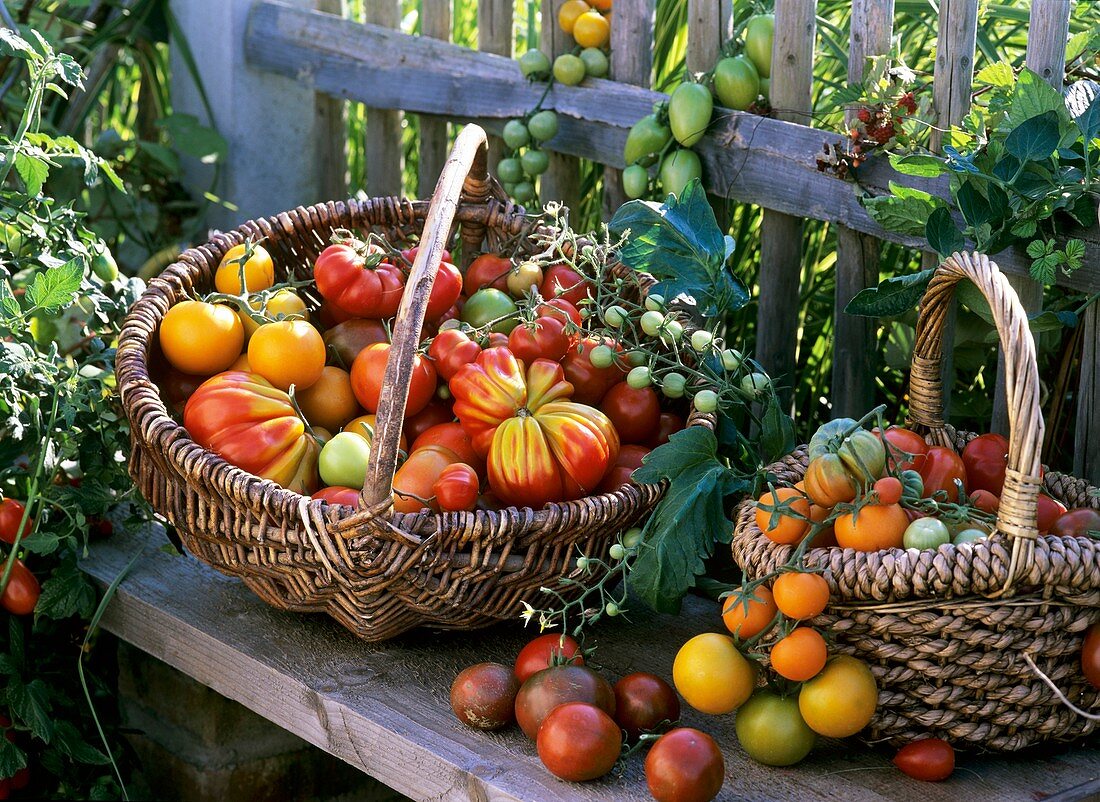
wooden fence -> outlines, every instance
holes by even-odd
[[[860,290],[877,283],[880,240],[926,248],[924,240],[885,231],[866,214],[851,183],[818,171],[815,157],[841,137],[834,131],[810,128],[811,90],[816,32],[816,0],[775,0],[776,24],[771,89],[775,118],[723,110],[697,146],[708,191],[764,207],[756,357],[773,373],[791,375],[795,365],[800,277],[802,219],[812,218],[837,224],[837,281],[832,402],[837,416],[861,412],[872,404],[876,358],[875,321],[843,314],[844,305]],[[243,45],[248,66],[291,78],[319,93],[318,114],[339,115],[330,98],[360,101],[368,107],[368,192],[372,195],[400,192],[400,113],[421,114],[420,192],[431,186],[447,146],[445,120],[478,122],[492,133],[533,106],[544,88],[525,81],[511,57],[512,0],[479,1],[479,52],[449,43],[450,0],[421,0],[422,37],[397,32],[399,0],[366,0],[368,24],[344,18],[343,0],[317,0],[317,10],[306,0],[260,0],[250,5]],[[626,132],[664,96],[647,88],[652,62],[655,0],[615,0],[610,80],[588,79],[577,87],[555,86],[546,105],[559,113],[560,133],[544,146],[553,155],[539,196],[575,204],[579,189],[577,157],[607,164],[607,209],[623,200],[619,175]],[[938,128],[959,122],[968,110],[973,77],[979,0],[940,0],[933,94]],[[1074,471],[1100,481],[1100,327],[1095,304],[1084,318]],[[1032,0],[1026,64],[1061,88],[1071,0]],[[848,71],[850,80],[860,80],[868,56],[888,51],[894,19],[893,0],[853,0]],[[730,0],[688,0],[687,67],[701,72],[713,66],[730,28]],[[860,190],[881,195],[892,181],[947,197],[947,178],[927,179],[897,174],[884,159],[873,159],[859,170]],[[1071,232],[1086,242],[1085,266],[1058,283],[1088,293],[1100,292],[1100,229]],[[1032,311],[1041,304],[1041,288],[1028,277],[1029,257],[1014,248],[995,257]],[[553,23],[562,0],[542,0],[542,47],[552,58],[575,44]],[[346,147],[341,129],[335,125],[322,143],[328,163]],[[342,196],[342,168],[329,164],[323,196]],[[1000,392],[993,425],[1001,429],[1006,419]]]

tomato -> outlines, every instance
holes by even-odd
[[[292,385],[296,391],[308,388],[320,379],[325,368],[326,350],[321,334],[308,322],[303,320],[285,320],[261,325],[250,340],[248,346],[248,360],[253,372],[262,376],[273,385],[283,390],[289,390]]]
[[[354,360],[351,371],[351,382],[354,393],[360,404],[370,412],[377,412],[387,363],[390,352],[390,344],[378,343],[366,347]],[[435,394],[437,383],[436,372],[431,361],[418,353],[414,359],[412,377],[405,409],[404,417],[408,418],[424,410]]]
[[[318,311],[318,318],[322,327],[327,329],[352,319],[359,319],[354,315],[340,309],[327,300],[323,300],[320,305]]]
[[[826,453],[812,459],[808,464],[804,479],[806,494],[816,504],[826,507],[832,507],[839,503],[849,502],[853,500],[857,492],[856,483],[839,456],[833,453]]]
[[[673,679],[676,689],[688,704],[703,713],[714,714],[729,713],[741,706],[751,695],[756,679],[755,666],[741,654],[730,636],[714,633],[705,633],[689,639],[676,654],[673,667]]]
[[[14,615],[27,615],[33,612],[39,598],[41,590],[39,582],[32,572],[26,567],[22,560],[15,558],[9,578],[9,582],[0,598],[0,606]],[[0,572],[4,564],[0,562]]]
[[[316,489],[318,447],[313,437],[308,434],[288,395],[257,374],[233,371],[216,375],[202,384],[186,403],[183,418],[184,426],[197,444],[217,454],[231,464],[296,492],[307,494]]]
[[[964,543],[972,543],[987,538],[990,532],[976,528],[965,528],[955,534],[952,541],[956,546]]]
[[[464,463],[455,463],[444,468],[432,488],[437,504],[441,511],[469,511],[475,509],[479,493],[479,481],[477,472],[470,466]]]
[[[829,602],[830,592],[828,583],[821,574],[802,571],[789,571],[781,574],[774,581],[772,590],[777,608],[786,616],[795,620],[810,619],[822,613]]]
[[[655,114],[651,114],[644,117],[632,126],[628,134],[624,148],[624,161],[628,166],[641,162],[643,166],[647,166],[656,160],[656,155],[662,151],[672,137],[672,132],[668,125],[659,122]]]
[[[244,343],[244,332],[240,319],[231,307],[187,300],[172,306],[165,315],[160,325],[159,342],[164,356],[173,367],[187,374],[207,376],[227,369],[240,354]]]
[[[557,115],[553,110],[545,109],[532,115],[527,124],[528,129],[533,139],[539,142],[545,142],[553,138],[558,133],[559,123]],[[521,285],[522,292],[529,288],[530,284]],[[530,150],[527,152],[539,152]],[[541,268],[538,273],[541,275]],[[527,166],[525,161],[524,166]]]
[[[513,268],[513,262],[506,257],[494,254],[481,254],[471,262],[467,269],[464,284],[467,293],[472,295],[484,287],[490,287],[503,292],[507,290],[507,278]]]
[[[537,749],[540,759],[551,773],[562,779],[574,782],[582,782],[598,778],[610,772],[618,760],[622,747],[622,734],[614,720],[605,712],[595,705],[583,702],[570,702],[554,707],[537,731]]]
[[[449,449],[436,445],[430,445],[410,453],[409,457],[396,471],[393,487],[394,511],[404,513],[412,513],[427,508],[438,512],[438,506],[432,499],[436,482],[447,467],[460,461],[457,455]]]
[[[583,320],[577,307],[563,297],[547,299],[536,307],[536,314],[541,317],[557,317],[567,324],[567,330],[570,322],[577,327],[582,326]]]
[[[351,432],[338,432],[322,447],[318,461],[320,476],[323,482],[327,485],[362,487],[366,478],[367,466],[371,451],[371,446],[365,439]]]
[[[660,169],[660,183],[665,192],[678,196],[682,193],[683,189],[693,180],[702,178],[702,164],[697,154],[692,150],[685,148],[677,148],[665,157]]]
[[[334,355],[339,366],[349,369],[357,355],[369,345],[389,342],[389,335],[383,323],[378,320],[369,320],[356,318],[342,322],[327,330],[322,337],[329,352]]]
[[[392,317],[396,313],[404,290],[405,276],[399,267],[383,260],[384,251],[376,244],[365,245],[361,243],[339,243],[327,247],[317,258],[314,268],[314,277],[318,292],[338,309],[359,317],[378,318]]]
[[[452,450],[460,460],[475,469],[480,474],[484,472],[484,460],[477,453],[468,434],[458,422],[449,421],[431,427],[420,434],[413,442],[411,452],[434,444]]]
[[[625,373],[622,366],[615,364],[606,368],[598,368],[592,364],[591,355],[595,348],[603,344],[612,345],[612,340],[602,341],[596,338],[587,337],[581,340],[575,348],[571,348],[561,361],[565,374],[565,378],[574,386],[573,399],[579,403],[593,405],[599,404],[609,389],[622,380]]]
[[[1091,625],[1084,638],[1082,646],[1081,659],[1082,671],[1087,681],[1096,689],[1100,689],[1100,621]]]
[[[575,21],[572,33],[577,44],[583,48],[602,48],[609,42],[610,34],[610,25],[607,19],[597,11],[591,10],[580,15]]]
[[[750,594],[743,587],[733,592],[724,602],[722,617],[726,627],[733,635],[742,640],[749,639],[771,627],[778,609],[772,590],[762,585],[756,587]]]
[[[404,436],[411,442],[415,442],[418,437],[432,427],[444,423],[453,422],[455,418],[450,403],[439,400],[433,400],[420,412],[406,418],[404,425]]]
[[[553,64],[553,76],[557,81],[566,86],[575,86],[584,80],[586,72],[584,62],[577,56],[570,53],[565,53],[557,57]]]
[[[462,367],[449,384],[455,399],[454,410],[478,453],[488,456],[489,487],[507,504],[537,508],[548,502],[580,498],[596,488],[619,452],[619,440],[611,423],[600,410],[566,400],[573,393],[559,363],[536,359],[525,372],[522,365],[507,348],[492,348],[481,353],[476,363]]]
[[[813,731],[826,737],[841,738],[853,735],[867,726],[874,714],[878,700],[878,690],[874,677],[866,664],[856,658],[844,654],[833,658],[818,675],[804,684],[799,695],[798,706],[805,721]]]
[[[643,459],[650,449],[644,446],[634,445],[622,445],[618,457],[605,475],[598,488],[598,492],[603,493],[614,492],[629,482],[633,472],[643,464]]]
[[[951,542],[951,533],[943,522],[935,518],[925,517],[910,522],[904,532],[903,539],[903,547],[907,549],[936,549],[940,546]]]
[[[735,730],[740,744],[751,758],[763,764],[777,767],[794,765],[806,757],[812,749],[816,740],[814,731],[807,725],[800,712],[798,699],[794,696],[780,696],[769,689],[760,689],[738,710],[735,722]]]
[[[535,740],[539,729],[547,715],[557,706],[569,702],[584,702],[595,705],[609,715],[613,715],[615,711],[615,697],[611,686],[598,674],[583,665],[556,665],[539,671],[523,682],[515,702],[516,720],[528,738]]]
[[[602,50],[597,47],[586,47],[580,52],[579,56],[585,67],[586,76],[591,77],[602,78],[607,76],[610,70],[610,61],[607,55]]]
[[[847,513],[840,516],[833,522],[838,545],[843,548],[851,548],[861,551],[874,551],[891,548],[902,548],[904,534],[910,522],[904,510],[897,504],[891,505],[870,505],[862,507],[857,514]]]
[[[466,668],[457,675],[450,688],[450,704],[457,718],[463,723],[476,729],[493,730],[509,726],[515,719],[514,705],[520,684],[507,666],[493,662],[483,662]]]
[[[208,377],[188,374],[167,365],[154,378],[164,400],[171,411],[178,414],[182,413],[185,403],[195,391]],[[238,367],[239,359],[230,366],[229,370],[248,369]]]
[[[645,167],[635,164],[626,167],[622,173],[622,181],[625,196],[629,199],[636,199],[641,198],[649,191],[649,175]]]
[[[923,467],[919,469],[924,485],[923,497],[930,498],[938,491],[945,492],[948,501],[954,503],[959,499],[960,488],[956,485],[956,481],[960,483],[962,495],[966,494],[966,473],[963,461],[952,449],[940,446],[933,446],[929,448]]]
[[[615,709],[615,720],[626,733],[629,740],[636,740],[640,734],[654,732],[664,725],[674,725],[680,719],[680,702],[675,692],[669,684],[655,674],[636,672],[623,677],[613,687],[616,702]]]
[[[962,452],[961,456],[966,472],[966,486],[970,491],[984,490],[1000,497],[1004,484],[1007,465],[1008,441],[1001,434],[989,433],[978,436],[967,443]]]
[[[507,334],[518,325],[519,321],[516,315],[518,308],[512,299],[503,292],[490,287],[479,290],[468,298],[462,310],[461,320],[476,328],[481,328],[494,321],[491,331]]]
[[[780,487],[764,493],[757,501],[755,521],[760,530],[773,542],[781,544],[793,544],[801,540],[809,529],[810,502],[801,492],[793,488]]]
[[[775,20],[774,14],[760,14],[752,17],[747,21],[745,31],[745,53],[755,66],[760,77],[765,79],[770,78]]]
[[[722,754],[715,741],[709,735],[692,728],[677,728],[664,735],[651,747],[645,762],[645,772],[648,789],[657,802],[708,802],[718,796],[723,784],[725,767]]]
[[[583,14],[589,11],[591,7],[585,0],[566,0],[560,7],[558,11],[558,21],[559,25],[564,32],[571,34],[576,20]]]
[[[827,655],[827,647],[823,637],[815,630],[809,627],[797,627],[773,645],[770,653],[772,668],[781,676],[792,681],[799,682],[807,680],[819,673],[826,663]]]
[[[677,86],[671,95],[668,104],[668,112],[670,127],[675,139],[687,149],[701,139],[710,122],[713,109],[713,100],[709,89],[701,84],[685,81]]]
[[[292,290],[288,289],[281,289],[265,301],[261,307],[258,298],[250,298],[248,302],[249,307],[270,319],[275,320],[294,317],[300,319],[307,319],[308,311],[305,301]],[[238,309],[237,313],[241,320],[244,329],[245,341],[249,340],[261,324],[256,321],[242,310]]]
[[[369,444],[373,443],[375,433],[378,427],[375,414],[365,414],[357,417],[348,422],[343,428],[342,431],[353,433],[365,439]],[[399,449],[408,452],[407,440],[403,432],[399,439]]]
[[[1037,521],[1040,534],[1046,534],[1051,531],[1058,519],[1067,512],[1066,507],[1056,500],[1040,492],[1037,499]]]
[[[557,317],[540,317],[532,322],[516,326],[509,335],[509,347],[516,356],[527,364],[531,364],[536,359],[547,359],[557,362],[564,356],[569,348],[570,339],[564,330],[564,323]]]
[[[26,509],[23,503],[15,499],[3,498],[0,502],[0,541],[10,544],[14,544],[17,537],[25,538],[30,535],[32,528],[32,522],[29,518],[23,524],[20,536],[20,525],[23,521],[23,517]]]
[[[903,495],[903,486],[901,481],[897,478],[893,476],[885,476],[874,483],[873,489],[879,503],[884,504],[892,504],[900,502]]]
[[[622,442],[636,444],[648,441],[659,426],[660,412],[659,397],[652,387],[637,389],[631,387],[623,381],[609,388],[600,403],[601,408],[614,425]]]
[[[513,671],[521,685],[534,674],[555,664],[570,663],[578,665],[584,665],[584,658],[577,641],[568,635],[551,633],[536,637],[523,647],[517,657]]]
[[[760,76],[752,61],[743,55],[721,59],[715,66],[713,80],[715,92],[721,104],[727,108],[744,111],[748,109],[757,99],[760,87],[759,82]]]
[[[443,261],[440,265],[430,293],[425,315],[425,321],[436,321],[448,311],[462,294],[463,284],[462,275],[456,266],[447,261]]]
[[[1075,508],[1069,510],[1058,517],[1050,529],[1050,534],[1061,537],[1080,537],[1100,535],[1100,511],[1090,508]],[[3,537],[4,527],[2,521],[4,502],[0,502],[0,538]]]
[[[1000,501],[997,496],[985,490],[977,490],[970,493],[970,504],[978,509],[986,512],[995,514],[998,510]]]
[[[550,72],[550,63],[548,57],[541,51],[537,49],[529,49],[521,56],[517,60],[524,77],[540,80]]]
[[[246,245],[242,243],[232,247],[223,257],[215,274],[215,286],[218,292],[231,295],[241,295],[247,292],[258,292],[272,287],[275,281],[274,268],[271,256],[261,244],[256,243],[251,245],[251,255],[245,260]],[[242,265],[244,281],[242,286]]]
[[[955,766],[955,751],[949,743],[937,738],[927,738],[909,743],[900,749],[892,761],[903,773],[917,780],[934,782],[946,779],[953,773]]]
[[[516,299],[524,298],[528,292],[539,287],[544,279],[542,268],[535,262],[528,261],[520,264],[507,276],[506,284],[509,294]],[[545,153],[537,151],[541,154],[545,157]]]
[[[929,446],[920,435],[912,431],[901,427],[893,426],[887,428],[884,435],[876,429],[875,433],[880,439],[884,439],[888,456],[888,464],[898,472],[906,470],[920,470],[924,463]]]
[[[361,490],[352,487],[330,486],[321,489],[312,494],[311,498],[324,501],[331,504],[341,504],[353,507],[358,507],[359,497]]]
[[[546,270],[542,284],[540,288],[540,293],[544,299],[562,298],[578,309],[582,301],[592,297],[593,291],[591,283],[569,265],[560,263],[553,265]]]
[[[299,392],[296,387],[295,397],[302,412],[311,425],[317,425],[334,431],[340,429],[358,414],[359,406],[352,389],[350,377],[346,371],[336,367],[324,366],[319,380]]]
[[[680,415],[669,412],[662,412],[659,417],[658,425],[654,436],[650,443],[655,447],[668,442],[671,435],[685,427],[685,421]]]

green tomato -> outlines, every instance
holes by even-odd
[[[683,327],[680,322],[674,319],[667,319],[660,331],[661,338],[670,342],[678,342],[681,338],[683,334]]]
[[[530,181],[523,181],[516,184],[512,195],[518,202],[523,203],[531,201],[535,196],[535,189],[534,184]]]
[[[622,306],[612,305],[605,310],[603,314],[604,321],[609,327],[616,328],[620,328],[624,326],[628,318],[628,313]]]
[[[604,78],[609,72],[610,65],[607,55],[600,49],[593,47],[589,47],[582,50],[579,56],[584,65],[587,76],[598,78]]]
[[[615,353],[608,345],[599,345],[593,348],[589,356],[590,361],[593,367],[600,369],[610,368],[615,363]]]
[[[622,178],[624,192],[628,199],[637,199],[642,197],[647,193],[649,186],[649,176],[646,168],[637,164],[633,164],[623,169]]]
[[[0,245],[5,250],[15,256],[20,257],[28,255],[25,251],[30,249],[24,247],[25,243],[23,235],[19,227],[12,223],[4,222],[0,224]]]
[[[583,571],[587,571],[589,566],[590,560],[588,557],[583,556],[576,558],[575,564],[577,569]]]
[[[744,392],[756,395],[765,391],[770,387],[771,383],[770,377],[763,373],[757,372],[753,372],[742,377],[741,384],[741,388]]]
[[[649,359],[647,354],[643,351],[631,351],[626,354],[626,363],[632,367],[644,366],[648,364]]]
[[[774,14],[763,14],[751,17],[746,24],[745,33],[745,54],[752,62],[761,78],[766,79],[770,78],[774,35],[775,18]]]
[[[624,148],[624,160],[627,165],[632,165],[639,162],[646,166],[656,161],[656,154],[660,153],[672,137],[671,128],[666,124],[659,123],[656,114],[650,114],[640,120],[630,128]]]
[[[530,133],[525,124],[521,120],[513,119],[507,122],[504,127],[502,133],[502,137],[507,147],[514,150],[524,147],[530,143]]]
[[[541,51],[537,49],[531,49],[518,58],[519,65],[522,73],[526,78],[536,78],[542,80],[549,76],[551,65],[549,58]]]
[[[498,177],[502,183],[514,185],[523,179],[523,170],[520,160],[515,158],[505,158],[498,161],[497,170]]]
[[[93,247],[93,253],[90,265],[92,273],[102,281],[106,283],[113,281],[118,278],[119,270],[116,262],[110,250],[106,245],[102,245],[97,249]]]
[[[701,390],[694,396],[693,403],[695,409],[702,413],[711,413],[716,411],[718,406],[718,396],[716,392],[711,390]]]
[[[609,551],[609,555],[612,559],[617,561],[622,560],[625,556],[625,547],[619,543],[611,544]]]
[[[903,546],[907,549],[935,549],[942,545],[951,542],[951,535],[947,527],[942,521],[932,518],[918,518],[909,524],[903,535]]]
[[[713,340],[713,335],[708,330],[700,329],[692,333],[690,340],[693,350],[700,353],[707,351],[711,347]]]
[[[626,378],[628,386],[634,389],[642,389],[649,386],[652,382],[652,377],[650,368],[643,366],[639,366],[631,369]]]
[[[665,300],[661,295],[651,293],[647,295],[644,305],[647,310],[652,311],[660,311],[664,310]]]
[[[364,484],[371,449],[366,439],[352,432],[338,432],[323,446],[318,459],[318,465],[321,478],[326,485],[359,488]]]
[[[986,531],[976,528],[971,527],[959,531],[954,537],[953,542],[956,546],[965,543],[972,543],[977,541],[986,539],[989,535]]]
[[[918,499],[923,496],[924,488],[923,478],[918,471],[910,469],[902,471],[900,478],[903,486],[903,498]]]
[[[683,396],[686,385],[686,379],[682,374],[675,372],[671,372],[662,377],[662,391],[666,397],[675,399]]]
[[[544,142],[550,140],[557,134],[559,127],[559,123],[558,118],[555,112],[551,110],[542,110],[533,115],[528,122],[527,127],[532,137],[539,142]]]
[[[476,328],[484,326],[490,322],[515,313],[519,310],[513,300],[503,292],[494,288],[487,287],[479,290],[469,297],[461,312],[461,320]],[[508,334],[519,322],[517,317],[511,317],[496,323],[491,330]]]
[[[715,67],[714,74],[714,88],[720,103],[727,108],[744,111],[748,109],[756,100],[759,93],[760,78],[757,70],[752,61],[743,55],[721,59]]]
[[[570,54],[561,54],[555,60],[553,66],[553,74],[556,80],[567,86],[575,86],[583,81],[586,71],[584,62],[577,56]]]
[[[743,356],[737,349],[724,349],[721,354],[721,359],[723,367],[726,371],[732,372],[738,370],[743,361]]]
[[[782,697],[767,689],[757,691],[736,712],[735,729],[739,742],[751,758],[763,764],[771,766],[789,766],[798,763],[808,755],[815,743],[815,733],[806,723],[800,712],[797,695]]]
[[[517,185],[514,183],[506,182],[502,182],[502,186],[506,194],[511,197],[515,198],[515,190]]]
[[[521,162],[524,172],[531,176],[537,176],[543,174],[548,169],[549,163],[549,157],[546,151],[532,148],[528,148],[521,156]]]
[[[702,171],[701,161],[695,152],[685,148],[675,150],[665,158],[660,171],[660,182],[665,192],[670,193],[678,197],[684,189],[692,180],[701,179]]]
[[[659,312],[650,310],[644,313],[640,319],[639,324],[644,333],[650,336],[656,336],[665,322],[665,316]]]
[[[632,527],[625,532],[622,536],[622,542],[625,547],[629,549],[636,548],[639,544],[641,542],[643,531],[640,527]]]
[[[671,131],[678,142],[685,147],[690,147],[701,139],[710,122],[713,109],[713,100],[710,90],[701,84],[690,82],[685,82],[677,86],[670,97],[668,113]]]
[[[605,606],[605,613],[610,617],[616,616],[620,614],[621,610],[618,604],[612,601],[608,601]]]
[[[760,78],[760,94],[763,98],[765,103],[770,105],[770,78]]]

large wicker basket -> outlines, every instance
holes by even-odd
[[[974,543],[923,551],[896,549],[867,553],[837,547],[807,551],[806,566],[823,569],[832,591],[832,604],[812,623],[835,640],[835,650],[867,660],[880,685],[879,707],[864,738],[899,745],[920,737],[939,736],[960,747],[1013,751],[1045,740],[1073,740],[1092,732],[1097,723],[1070,712],[1040,675],[1040,671],[1078,706],[1089,709],[1100,703],[1100,693],[1084,680],[1079,660],[1083,634],[1100,616],[1100,543],[1090,538],[1066,538],[1037,535],[1036,499],[1041,487],[1068,506],[1100,507],[1100,499],[1084,481],[1056,473],[1041,475],[1040,450],[1044,430],[1034,343],[1025,313],[1008,281],[985,255],[955,254],[938,267],[921,304],[910,384],[910,426],[925,434],[928,442],[960,449],[976,435],[955,431],[943,422],[941,364],[944,323],[956,283],[969,278],[989,301],[1005,353],[1010,432],[1009,466],[994,537]],[[739,509],[733,543],[733,557],[750,579],[766,575],[790,559],[791,547],[777,547],[757,528],[751,501]],[[806,447],[769,468],[781,482],[794,484],[804,476],[807,463]]]
[[[564,576],[586,581],[574,567],[577,554],[602,555],[618,533],[638,521],[662,495],[660,486],[628,484],[618,491],[544,507],[437,514],[399,514],[392,511],[392,483],[414,355],[432,282],[456,220],[466,260],[487,240],[493,249],[517,238],[531,249],[535,223],[519,209],[498,199],[486,170],[485,134],[478,126],[468,126],[460,135],[430,204],[394,198],[322,204],[252,221],[185,254],[150,284],[125,321],[118,350],[117,373],[122,402],[132,427],[131,473],[147,500],[176,527],[188,551],[219,570],[240,577],[265,601],[287,610],[326,612],[365,640],[383,640],[420,625],[466,630],[518,617],[522,602],[546,599],[538,590]],[[395,242],[419,234],[421,246],[399,309],[378,417],[379,425],[359,509],[314,501],[237,468],[196,444],[168,412],[150,375],[149,353],[165,311],[195,292],[209,289],[222,255],[247,237],[261,238],[276,262],[303,279],[311,276],[311,264],[336,228],[373,231]],[[643,293],[649,280],[618,265],[615,273]]]

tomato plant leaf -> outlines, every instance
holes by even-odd
[[[878,286],[862,290],[849,302],[844,311],[849,314],[873,317],[891,317],[900,315],[914,308],[918,303],[932,277],[933,269],[926,269],[916,273],[888,278],[880,282]]]
[[[770,392],[761,422],[760,446],[765,463],[771,463],[794,450],[796,444],[794,427],[790,416],[783,412],[778,397],[774,392]]]
[[[28,42],[24,39],[13,29],[5,27],[0,29],[0,54],[5,56],[23,59],[37,59],[37,54]]]
[[[53,733],[53,724],[48,696],[48,688],[40,678],[25,684],[17,677],[11,677],[7,687],[7,702],[14,717],[28,726],[33,734],[44,742],[49,744]]]
[[[24,183],[28,195],[37,196],[41,191],[43,186],[49,175],[49,166],[44,160],[23,152],[16,152],[14,160],[14,165],[17,172]]]
[[[975,83],[990,85],[1003,88],[1011,88],[1016,80],[1011,64],[1006,61],[1000,61],[982,68],[975,76]]]
[[[936,177],[944,173],[947,169],[943,160],[935,156],[924,154],[913,154],[901,156],[890,152],[888,156],[891,166],[898,172],[906,175],[922,177]]]
[[[27,766],[27,757],[24,751],[5,738],[0,738],[0,773],[5,777],[11,777],[18,771]]]
[[[95,604],[95,592],[83,573],[77,567],[75,560],[69,559],[62,563],[42,585],[40,598],[35,609],[36,616],[43,616],[55,619],[64,619],[78,612],[84,618],[90,616]]]
[[[0,316],[6,320],[13,320],[19,316],[21,312],[19,304],[13,293],[10,285],[6,279],[0,279]]]
[[[78,256],[59,266],[37,273],[26,293],[27,300],[36,307],[45,310],[52,310],[68,304],[79,290],[84,272],[84,264]]]
[[[54,744],[60,752],[78,762],[91,765],[105,765],[111,761],[102,751],[87,743],[74,725],[66,721],[59,721],[56,726],[54,734]]]
[[[940,255],[945,257],[963,248],[965,244],[964,238],[953,220],[949,211],[946,207],[939,207],[930,215],[926,224],[925,234],[929,243]]]
[[[1054,112],[1060,119],[1069,117],[1062,95],[1037,73],[1025,67],[1021,72],[1012,93],[1012,99],[1009,109],[1007,124],[1011,129],[1019,126],[1029,119],[1047,112]]]
[[[1048,158],[1058,146],[1060,135],[1057,115],[1052,111],[1048,111],[1027,120],[1012,130],[1007,136],[1004,143],[1005,150],[1022,161],[1036,161]]]
[[[937,207],[943,205],[943,201],[935,198],[928,193],[917,190],[911,190],[901,193],[902,188],[892,185],[892,194],[866,198],[862,202],[870,217],[885,229],[905,234],[922,235],[928,218]]]

